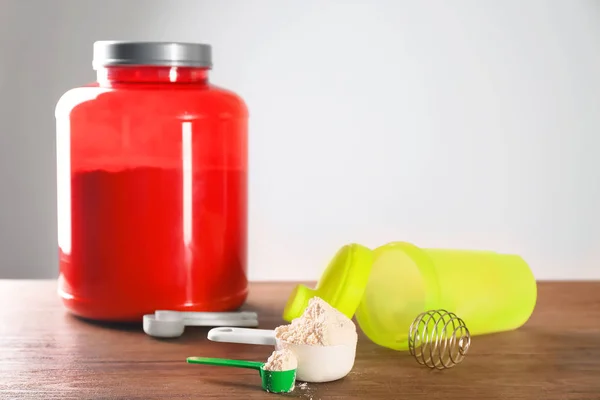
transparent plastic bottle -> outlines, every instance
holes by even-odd
[[[283,313],[283,319],[289,322],[301,315],[312,297],[319,296],[348,317],[355,318],[363,333],[376,344],[396,350],[408,350],[411,323],[423,312],[442,309],[454,313],[463,320],[472,336],[510,331],[517,329],[526,323],[534,311],[537,299],[537,284],[534,274],[524,259],[517,255],[475,250],[422,248],[407,242],[396,241],[388,243],[373,249],[354,243],[342,247],[330,261],[314,288],[303,285],[296,286],[289,297]],[[452,335],[453,330],[449,328],[444,333]]]
[[[116,321],[135,321],[159,309],[194,311],[230,311],[242,306],[247,296],[247,106],[237,94],[208,83],[212,65],[210,45],[188,43],[125,42],[95,42],[93,67],[97,72],[96,82],[70,90],[62,96],[56,107],[57,139],[58,239],[60,260],[59,293],[68,311],[85,318]]]

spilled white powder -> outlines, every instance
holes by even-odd
[[[314,400],[313,393],[313,388],[309,386],[307,382],[303,382],[299,384],[295,387],[301,391],[300,395],[305,398],[309,400]],[[320,400],[320,398],[315,399]]]
[[[293,320],[290,324],[280,326],[275,329],[275,336],[282,341],[293,344],[302,344],[328,346],[345,344],[356,345],[357,337],[356,326],[350,319],[319,297],[314,297],[309,300],[308,305],[303,314],[299,317]]]
[[[263,368],[264,370],[271,371],[286,371],[294,369],[297,369],[297,360],[293,352],[287,349],[280,350],[274,351],[268,359]]]

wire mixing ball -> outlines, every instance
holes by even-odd
[[[410,326],[409,335],[409,351],[419,363],[433,369],[445,369],[450,368],[461,362],[468,351],[470,344],[470,334],[463,320],[458,317],[453,313],[442,309],[443,310],[432,310],[419,314]]]

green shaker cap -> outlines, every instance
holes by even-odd
[[[353,317],[362,299],[369,277],[373,261],[373,252],[368,248],[359,244],[348,244],[339,249],[326,268],[314,289],[301,285],[296,286],[290,295],[284,309],[283,319],[289,322],[296,318],[301,316],[307,306],[310,299],[316,296],[321,298],[349,318]]]

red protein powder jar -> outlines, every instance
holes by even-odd
[[[97,82],[70,90],[63,95],[56,106],[57,142],[58,239],[60,260],[59,293],[66,308],[76,315],[95,320],[118,321],[138,321],[146,314],[159,310],[204,311],[229,311],[239,308],[247,298],[247,107],[238,95],[209,83],[209,71],[212,66],[210,45],[179,43],[102,41],[94,44],[93,66],[97,73]]]

